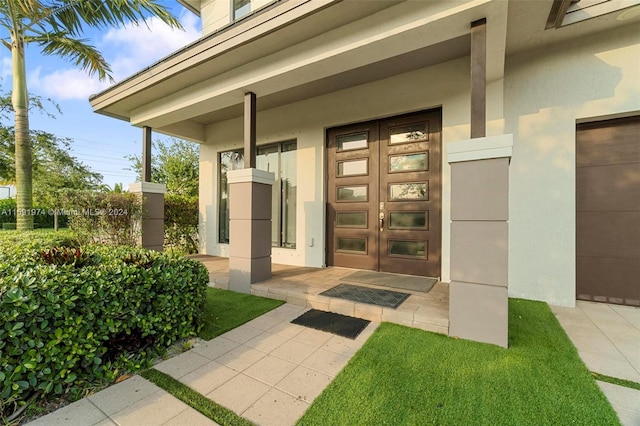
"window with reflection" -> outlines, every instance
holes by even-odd
[[[351,150],[364,149],[368,148],[368,132],[361,132],[353,134],[337,136],[337,147],[338,151],[347,151]]]
[[[389,129],[389,145],[424,141],[428,140],[428,127],[426,122],[420,123],[393,127]]]
[[[427,245],[426,241],[413,241],[391,240],[391,238],[388,242],[389,251],[389,255],[392,256],[409,257],[422,258],[427,259]]]
[[[233,0],[233,19],[236,20],[248,14],[251,10],[251,0]]]
[[[297,164],[296,151],[297,145],[295,140],[281,143],[258,147],[256,155],[256,167],[261,170],[273,172],[275,177],[272,193],[272,247],[296,248],[297,177]],[[229,243],[229,186],[226,172],[243,168],[244,157],[243,150],[235,150],[220,153],[219,160],[219,243]]]
[[[416,182],[414,183],[409,183],[389,184],[389,200],[424,200],[428,199],[427,183]]]
[[[418,171],[427,170],[428,161],[426,152],[422,153],[395,155],[389,156],[389,173]]]

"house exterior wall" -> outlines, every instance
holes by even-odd
[[[575,305],[575,122],[640,110],[640,49],[635,31],[630,27],[622,27],[606,33],[508,57],[504,79],[488,83],[488,136],[513,133],[514,144],[510,178],[509,295],[567,306]],[[258,145],[296,138],[297,142],[298,176],[297,249],[273,248],[273,262],[319,267],[324,265],[325,229],[325,130],[331,127],[410,112],[442,107],[443,153],[447,143],[469,138],[469,58],[465,57],[445,63],[264,111],[258,113]],[[201,148],[201,222],[205,236],[203,250],[206,254],[228,256],[228,244],[217,244],[217,153],[242,146],[242,119],[233,119],[207,127],[207,143]],[[442,158],[442,281],[450,281],[450,167]]]
[[[259,113],[257,120],[258,145],[267,144],[296,138],[297,142],[298,176],[297,249],[273,248],[273,262],[320,267],[324,265],[325,225],[325,130],[331,127],[410,112],[442,107],[442,143],[469,138],[469,62],[467,57],[453,61],[347,89]],[[242,146],[242,119],[234,119],[207,127],[207,144],[201,146],[200,208],[201,222],[205,236],[203,250],[206,254],[228,256],[228,244],[217,244],[217,153]],[[449,166],[443,157],[442,212],[443,245],[442,250],[442,280],[449,281],[449,207],[450,201]]]
[[[233,21],[233,0],[202,0],[201,7],[202,31],[203,36],[210,34],[229,24]],[[251,0],[251,10],[252,12],[272,2],[274,0]]]
[[[505,76],[505,131],[514,135],[513,157],[510,169],[510,238],[509,292],[512,297],[543,300],[556,305],[575,306],[575,135],[577,122],[640,111],[640,36],[635,27],[627,25],[608,32],[596,34],[536,51],[524,53],[507,58]]]

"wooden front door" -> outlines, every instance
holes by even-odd
[[[441,112],[437,110],[329,129],[327,133],[327,265],[424,276],[440,277],[441,229]]]

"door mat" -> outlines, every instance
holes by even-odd
[[[357,302],[365,303],[385,307],[396,308],[408,298],[410,294],[401,292],[357,286],[348,284],[340,284],[319,294],[326,296],[345,299]]]
[[[351,274],[343,278],[345,281],[396,288],[415,291],[425,292],[429,292],[438,279],[435,278],[398,274],[361,270]]]
[[[370,321],[334,313],[311,309],[290,322],[292,323],[327,332],[352,339],[355,339],[370,322]]]

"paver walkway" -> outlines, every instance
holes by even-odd
[[[578,350],[580,356],[590,371],[640,383],[640,308],[578,301],[575,308],[570,308],[551,306],[553,312]],[[640,391],[603,382],[597,381],[600,387],[614,407],[624,426],[640,426]]]
[[[285,426],[294,424],[313,401],[325,388],[371,335],[379,323],[374,321],[354,340],[292,324],[291,320],[309,309],[287,303],[241,326],[178,356],[156,365],[156,369],[168,374],[202,394],[257,424]],[[32,422],[34,426],[143,425],[215,425],[217,424],[143,378],[136,376]],[[577,348],[589,370],[612,376],[640,382],[640,309],[620,306],[578,302],[576,308],[550,307]],[[625,426],[640,426],[640,391],[605,383],[597,382],[611,402]]]
[[[293,425],[310,405],[360,348],[380,323],[373,322],[354,340],[289,323],[309,308],[285,304],[243,325],[153,367],[171,376],[211,399],[259,425]],[[143,378],[136,376],[34,421],[30,425],[62,426],[115,425],[127,426],[150,425],[215,425],[215,423]]]

